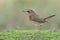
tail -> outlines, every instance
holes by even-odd
[[[54,15],[44,18],[44,20],[49,19],[57,15]]]

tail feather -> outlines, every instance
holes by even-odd
[[[44,18],[44,20],[49,19],[57,15],[54,15]]]

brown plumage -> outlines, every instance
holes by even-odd
[[[29,10],[24,10],[25,13],[26,11],[29,15],[29,19],[32,21],[39,23],[44,23],[49,21],[46,21],[46,20],[51,18],[55,16],[56,15],[47,16],[49,17],[44,18],[38,17],[40,16],[36,14],[32,9],[27,9]]]
[[[49,19],[55,16],[56,15],[53,15],[49,16],[45,18],[44,19],[44,20]]]

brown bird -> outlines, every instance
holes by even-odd
[[[35,22],[39,24],[48,22],[47,19],[49,19],[55,16],[56,15],[47,16],[49,17],[42,18],[38,15],[31,9],[26,9],[28,10],[23,10],[23,11],[28,13],[29,15],[29,20]],[[41,25],[40,24],[40,26],[41,26]]]

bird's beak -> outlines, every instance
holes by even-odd
[[[23,12],[27,12],[29,10],[27,9],[23,10],[21,11]]]
[[[24,10],[22,10],[22,12],[27,12]]]

